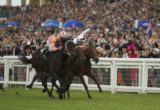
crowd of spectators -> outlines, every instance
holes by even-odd
[[[85,36],[92,39],[94,44],[98,50],[102,53],[102,57],[125,58],[160,58],[160,39],[159,41],[160,33],[160,27],[156,24],[160,24],[160,14],[158,14],[160,10],[160,0],[117,0],[113,2],[109,0],[64,0],[60,2],[58,1],[53,3],[49,2],[42,6],[35,6],[31,5],[13,8],[9,7],[0,7],[0,11],[4,15],[8,12],[7,20],[0,21],[1,23],[6,22],[10,20],[16,20],[21,21],[22,26],[18,27],[14,27],[0,28],[0,55],[18,55],[22,53],[29,55],[36,49],[42,48],[44,43],[49,35],[49,30],[43,28],[42,23],[48,19],[52,19],[60,21],[62,23],[70,19],[78,19],[82,21],[86,24],[86,28],[92,25],[94,29]],[[73,27],[75,28],[67,28],[65,29],[61,28],[58,30],[65,30],[69,36],[76,37],[83,29]],[[135,28],[135,20],[150,20],[151,22],[148,26]],[[12,10],[11,12],[7,10]]]
[[[4,6],[0,6],[0,17],[11,17],[21,12],[21,7],[17,6],[18,7],[10,7]]]

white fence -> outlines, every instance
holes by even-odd
[[[100,58],[100,60],[98,64],[92,63],[93,72],[101,86],[104,91],[110,91],[113,93],[120,91],[125,92],[131,92],[146,93],[150,92],[155,93],[159,93],[160,91],[160,59],[129,59],[119,58],[121,59],[115,58]],[[29,71],[30,65],[25,65],[20,62],[17,58],[16,56],[3,56],[5,57],[0,57],[0,83],[4,83],[5,88],[9,85],[17,84],[26,85],[30,83],[35,73],[34,71]],[[91,80],[91,79],[85,76],[85,80],[90,90],[97,90],[97,86]],[[79,79],[75,78],[71,87],[73,89],[80,89],[84,90],[83,86],[82,85],[79,81]],[[36,87],[41,85],[41,83],[37,81],[34,85]]]

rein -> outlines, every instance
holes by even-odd
[[[70,56],[72,56],[68,48],[68,43],[73,41],[71,40],[69,40],[65,42],[65,48],[66,52],[65,53]]]

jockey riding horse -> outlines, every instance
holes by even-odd
[[[67,39],[67,42],[65,38],[61,38],[62,40],[62,49],[60,51],[54,52],[53,53],[53,54],[48,55],[48,57],[45,61],[42,57],[42,53],[38,50],[33,54],[31,59],[28,59],[24,56],[20,56],[19,59],[24,63],[28,64],[32,64],[33,68],[35,68],[36,72],[36,74],[32,82],[28,87],[31,88],[34,82],[37,78],[40,78],[42,81],[42,85],[43,85],[45,90],[48,92],[48,96],[51,97],[52,95],[49,91],[47,87],[47,77],[51,76],[54,79],[58,79],[63,88],[61,88],[57,91],[60,92],[60,93],[65,91],[66,89],[67,84],[66,80],[66,76],[65,74],[69,72],[67,72],[68,70],[65,62],[67,58],[68,59],[71,59],[77,55],[78,56],[80,56],[75,53],[75,45],[72,41],[68,40]]]
[[[61,39],[59,35],[50,35],[47,41],[47,48],[42,49],[41,51],[43,55],[44,60],[46,60],[49,53],[53,52],[57,52],[57,51],[61,50],[62,46],[61,41]]]
[[[51,63],[49,65],[53,65],[53,67],[50,67],[55,69],[49,69],[49,68],[47,68],[49,66],[47,65],[47,67],[46,67],[46,65],[43,66],[41,68],[40,63],[34,64],[33,61],[30,61],[31,64],[32,64],[33,67],[36,69],[37,73],[35,76],[32,82],[29,86],[27,86],[28,87],[31,88],[35,80],[40,77],[42,81],[42,85],[43,85],[45,90],[47,90],[48,94],[50,98],[52,96],[51,93],[48,90],[46,82],[47,82],[46,77],[48,77],[48,74],[47,75],[45,74],[45,76],[44,76],[44,73],[51,73],[51,72],[58,73],[58,76],[60,76],[62,79],[65,80],[67,75],[64,75],[65,73],[69,73],[71,70],[68,69],[69,68],[68,65],[64,66],[64,64],[63,64],[63,67],[62,67],[62,64],[59,65],[58,69],[54,67],[57,67],[57,63],[60,63],[60,61],[64,61],[65,59],[64,59],[66,56],[65,57],[61,57],[62,59],[58,59],[58,61],[56,60],[55,59],[57,59],[57,58],[54,59],[55,61],[52,60],[54,63]],[[84,37],[84,34],[89,31],[90,29],[88,29],[82,32],[77,38],[73,39],[73,42],[76,43],[78,40],[81,40]],[[65,44],[67,43],[62,43],[63,45],[62,47],[65,47],[65,48],[62,48],[65,49],[68,55],[68,56],[71,56],[71,54],[70,54],[69,50],[72,50],[73,49],[74,50],[72,46],[72,49],[69,49]],[[25,63],[25,62],[27,62],[27,59],[23,57],[20,58],[21,61]],[[80,59],[82,58],[84,61],[85,57],[82,55],[83,57],[79,57]],[[73,63],[73,61],[70,60],[67,60]],[[51,59],[48,58],[50,62]],[[34,55],[32,59],[34,59]],[[68,58],[71,59],[71,57]],[[65,69],[62,69],[62,68],[65,68]],[[63,85],[63,83],[60,84]],[[56,55],[52,56],[53,57]],[[67,67],[66,69],[65,67]],[[47,71],[50,70],[50,71]],[[65,70],[65,71],[62,71]],[[55,44],[54,45],[55,46]],[[24,60],[24,59],[26,59]],[[82,61],[80,60],[80,61]],[[62,70],[60,71],[60,70]],[[54,74],[54,75],[56,75]],[[54,77],[56,77],[54,76]],[[68,84],[68,85],[70,85]],[[68,42],[68,41],[67,41]],[[67,48],[66,47],[67,47]],[[59,56],[59,55],[58,55]],[[36,58],[36,57],[35,57]],[[26,61],[25,60],[26,60]],[[56,61],[57,61],[57,62]],[[42,62],[41,63],[42,63]],[[56,62],[56,63],[55,62]],[[68,70],[69,70],[69,71]],[[68,71],[68,72],[67,72]],[[41,73],[41,74],[40,73]],[[62,74],[63,73],[63,74]],[[40,74],[40,75],[39,75]],[[53,77],[53,76],[52,76]],[[54,81],[53,81],[54,82]],[[55,84],[55,83],[54,84]],[[67,84],[67,83],[66,83]],[[63,87],[64,87],[64,86]]]

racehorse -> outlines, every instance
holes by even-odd
[[[61,83],[61,79],[60,79],[58,74],[54,71],[60,70],[57,68],[64,68],[62,67],[63,65],[61,61],[63,61],[64,58],[65,60],[66,54],[64,54],[62,50],[58,52],[53,53],[49,55],[47,61],[44,61],[43,57],[42,59],[42,52],[41,54],[40,50],[38,50],[33,54],[31,59],[27,59],[26,56],[19,56],[19,60],[23,62],[24,63],[28,64],[32,64],[32,67],[35,68],[36,72],[36,75],[34,77],[30,87],[33,85],[34,81],[38,78],[40,78],[42,82],[42,84],[44,87],[44,88],[47,92],[49,97],[52,97],[52,95],[49,91],[47,87],[47,77],[49,76],[54,77],[60,81]],[[74,43],[72,42],[70,42],[64,39],[62,39],[62,42],[63,46],[62,44],[63,49],[67,49],[67,52],[66,53],[71,55],[72,54],[74,55],[75,54],[74,51]]]
[[[74,74],[68,74],[70,75],[68,79],[69,79],[69,84],[71,84],[73,77],[74,76],[79,76],[80,79],[87,93],[88,97],[89,98],[91,99],[92,98],[90,94],[89,93],[88,88],[84,80],[83,76],[86,75],[92,79],[97,85],[98,89],[99,87],[99,92],[102,92],[102,90],[100,86],[97,81],[92,72],[91,63],[91,59],[96,63],[98,63],[99,59],[98,56],[98,52],[95,47],[94,47],[91,45],[87,45],[83,48],[82,49],[84,54],[86,58],[86,60],[82,62],[80,61],[78,60],[80,59],[75,59],[74,63],[71,65],[73,65],[72,68],[73,68],[72,73]],[[68,88],[68,97],[70,97],[69,90]]]
[[[51,91],[50,93],[47,87],[47,77],[51,76],[52,78],[52,79],[56,80],[57,78],[59,80],[61,85],[62,85],[63,89],[63,91],[61,87],[61,91],[59,88],[58,92],[60,92],[59,95],[60,93],[65,91],[68,83],[66,81],[66,77],[65,73],[69,73],[69,69],[65,67],[67,67],[65,62],[70,60],[66,60],[68,59],[72,60],[77,55],[74,48],[75,46],[73,42],[69,40],[65,41],[67,40],[62,39],[62,48],[64,48],[60,51],[49,55],[47,61],[44,61],[44,59],[42,57],[40,50],[35,52],[36,53],[32,55],[32,59],[28,59],[24,56],[19,57],[19,59],[23,62],[27,64],[32,64],[33,68],[35,68],[36,72],[36,74],[33,79],[30,85],[26,86],[29,88],[32,88],[33,84],[36,79],[40,78],[42,82],[43,87],[44,85],[44,90],[47,91],[49,97],[53,96],[52,95]],[[85,59],[84,55],[82,58],[83,59]],[[57,88],[59,87],[57,86],[56,86]],[[61,97],[62,96],[58,97],[61,98]],[[54,82],[56,81],[52,81]],[[54,84],[55,86],[55,83]]]
[[[99,92],[102,92],[102,90],[100,86],[97,81],[92,72],[91,63],[91,59],[96,63],[98,63],[99,59],[98,57],[99,57],[98,53],[99,54],[96,48],[90,44],[91,45],[86,45],[84,48],[76,47],[77,50],[81,50],[85,56],[86,59],[84,60],[80,60],[80,59],[75,57],[74,59],[70,60],[72,62],[68,62],[67,66],[68,65],[69,67],[67,68],[70,68],[70,71],[67,72],[71,72],[65,75],[67,75],[66,78],[69,82],[69,85],[67,91],[68,97],[70,97],[70,95],[69,91],[70,85],[74,76],[79,76],[80,79],[87,93],[89,99],[90,98],[91,100],[91,95],[89,93],[88,88],[84,80],[83,76],[86,75],[92,79],[97,85],[98,89],[99,87]],[[52,92],[54,84],[52,84],[52,87],[51,92]],[[65,97],[65,93],[64,96],[62,97]]]

